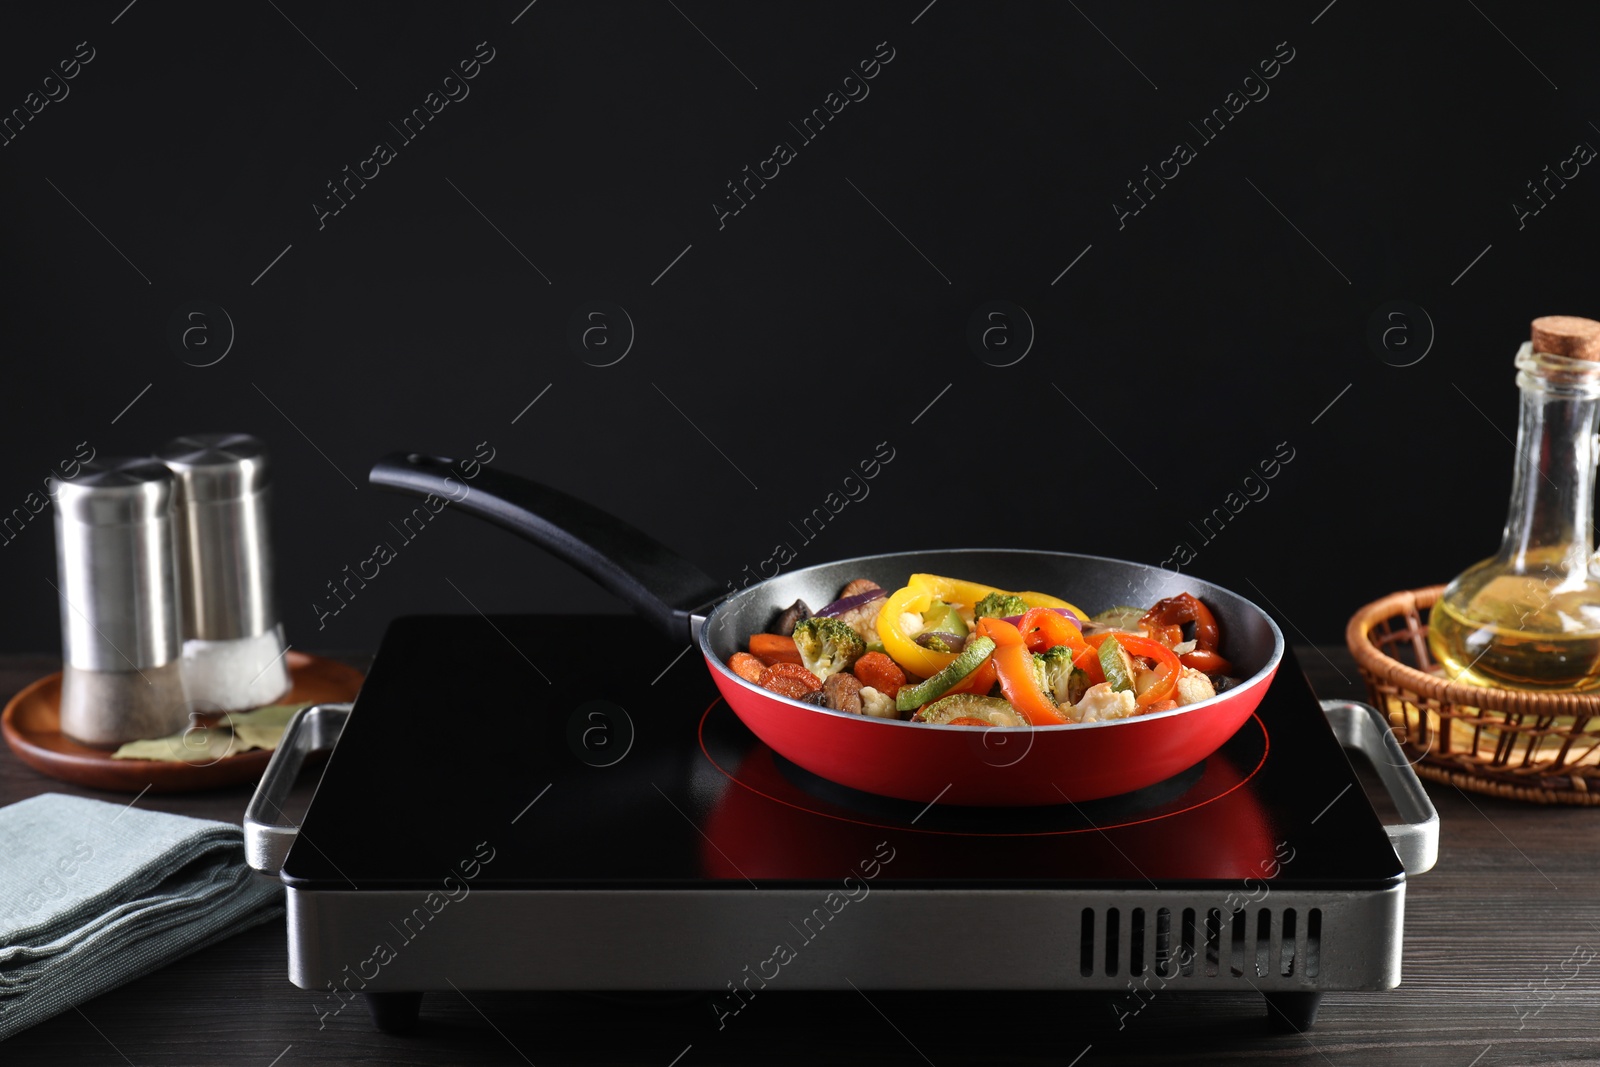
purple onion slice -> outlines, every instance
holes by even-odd
[[[1081,630],[1085,622],[1069,609],[1063,608],[1051,608],[1050,610],[1062,616]],[[1021,615],[1005,617],[1004,621],[1016,626],[1024,616]]]
[[[864,605],[886,597],[887,593],[883,589],[879,589],[837,600],[816,612],[818,617],[837,617]]]
[[[915,642],[923,648],[932,648],[931,639],[937,638],[944,644],[949,652],[958,653],[964,649],[967,638],[953,633],[940,631],[927,631],[917,635]]]

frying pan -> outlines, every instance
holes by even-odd
[[[1153,566],[1073,553],[993,549],[915,551],[855,558],[807,567],[733,591],[631,525],[579,499],[507,472],[480,467],[469,483],[450,459],[403,451],[383,457],[369,472],[372,485],[451,501],[451,508],[490,521],[539,545],[617,595],[671,639],[697,645],[720,693],[741,721],[774,752],[816,775],[855,789],[907,800],[977,806],[1033,806],[1096,799],[1146,787],[1188,769],[1215,752],[1254,712],[1276,673],[1285,647],[1282,634],[1267,614],[1246,599],[1215,585]],[[864,716],[798,703],[743,680],[726,666],[727,659],[797,598],[817,606],[831,603],[848,580],[865,577],[892,592],[914,572],[939,574],[1008,589],[1036,589],[1063,597],[1091,612],[1126,603],[1144,605],[1187,591],[1207,602],[1221,629],[1223,651],[1245,682],[1209,700],[1170,711],[1099,723],[992,729],[926,725]]]

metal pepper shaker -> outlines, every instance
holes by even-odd
[[[176,478],[175,513],[178,556],[178,588],[186,686],[197,709],[208,711],[244,710],[273,702],[291,687],[284,641],[272,590],[273,562],[267,518],[270,484],[270,463],[265,443],[249,434],[193,434],[170,441],[157,453]]]
[[[90,746],[113,747],[132,740],[167,736],[187,726],[189,709],[182,678],[176,588],[173,518],[174,480],[169,470],[155,458],[106,458],[84,464],[76,479],[51,479],[49,488],[56,502],[55,522],[64,659],[60,717],[63,734]]]

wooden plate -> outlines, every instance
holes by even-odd
[[[257,781],[271,756],[271,750],[252,749],[207,765],[145,760],[113,759],[111,752],[78,744],[60,732],[59,709],[62,674],[58,672],[30,684],[11,699],[0,716],[0,735],[23,762],[49,777],[92,788],[125,792],[184,792]],[[285,659],[291,675],[292,689],[276,703],[353,701],[365,677],[360,671],[335,661],[290,650]]]

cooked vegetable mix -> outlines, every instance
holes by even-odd
[[[851,581],[834,601],[813,614],[801,600],[782,611],[770,633],[752,635],[747,652],[734,653],[727,665],[742,679],[789,698],[844,712],[930,724],[985,727],[1041,726],[1105,721],[1164,711],[1197,703],[1236,683],[1230,662],[1220,654],[1221,632],[1207,605],[1188,593],[1166,598],[1147,609],[1120,605],[1091,616],[1064,600],[1035,592],[1011,592],[973,582],[914,573],[903,588],[889,593],[867,578]]]

